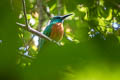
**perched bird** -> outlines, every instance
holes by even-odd
[[[56,16],[52,18],[49,24],[45,29],[43,32],[43,34],[44,34],[54,40],[58,42],[61,40],[62,40],[64,34],[64,30],[63,23],[65,18],[68,18],[66,17],[73,15],[71,14],[67,14],[69,15],[60,16]],[[46,43],[45,39],[41,39],[40,42],[40,48]]]

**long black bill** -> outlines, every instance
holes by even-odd
[[[73,14],[70,14],[62,16],[62,20],[63,20],[68,17],[72,15]]]

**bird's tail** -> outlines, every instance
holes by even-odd
[[[40,51],[43,46],[45,42],[46,41],[42,38],[40,38],[39,41],[39,46],[38,49],[39,47],[38,51],[39,49]]]

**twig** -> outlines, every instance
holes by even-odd
[[[34,34],[29,41],[25,44],[26,51],[28,51],[30,47],[30,44],[35,36]]]
[[[27,18],[26,13],[27,15],[26,8],[25,0],[22,0],[23,6],[23,11],[25,20],[26,26],[26,27],[29,31],[29,27]]]
[[[16,22],[16,24],[23,28],[27,27],[25,26],[27,25],[23,24]]]
[[[32,41],[35,36],[34,34],[30,39],[25,45],[26,48]]]

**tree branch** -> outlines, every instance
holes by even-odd
[[[29,31],[29,27],[27,18],[26,13],[27,15],[26,8],[25,0],[22,0],[23,8],[24,17],[25,19],[26,27]]]
[[[26,25],[22,24],[17,22],[16,24],[20,26],[22,28],[38,36],[47,40],[52,41],[54,41],[47,36],[36,30],[30,27],[29,26],[27,30],[26,27]]]

